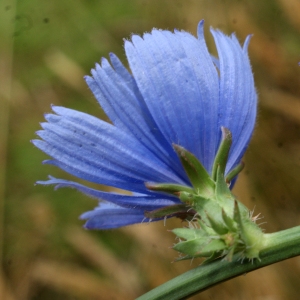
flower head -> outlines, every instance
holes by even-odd
[[[234,34],[229,37],[217,30],[211,30],[218,53],[218,58],[211,56],[207,49],[203,32],[203,20],[198,24],[198,38],[182,31],[153,30],[142,37],[133,34],[131,41],[125,41],[125,49],[132,75],[128,71],[114,54],[110,54],[110,62],[103,58],[92,71],[92,77],[86,76],[86,82],[113,125],[87,114],[62,107],[52,106],[53,114],[44,115],[47,122],[41,124],[43,129],[37,133],[41,139],[32,141],[36,146],[54,159],[45,161],[81,179],[130,191],[132,195],[103,192],[75,182],[51,177],[48,181],[37,182],[46,185],[53,184],[57,187],[72,187],[92,197],[99,199],[99,206],[92,211],[84,213],[81,217],[87,220],[85,227],[91,229],[108,229],[141,222],[148,219],[146,212],[151,211],[181,203],[180,199],[174,195],[148,190],[146,182],[174,184],[191,187],[191,183],[173,146],[177,144],[192,153],[202,164],[208,173],[212,173],[214,160],[221,140],[221,126],[231,130],[233,143],[229,155],[225,173],[229,172],[239,164],[251,137],[255,123],[257,98],[247,51],[250,38],[248,36],[242,48]]]

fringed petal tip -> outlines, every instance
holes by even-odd
[[[253,34],[249,34],[246,38],[243,45],[243,49],[246,54],[248,52],[248,48],[251,38],[252,40]]]
[[[203,38],[204,34],[204,21],[203,19],[198,23],[197,30],[197,35],[198,39],[201,38]]]
[[[55,191],[59,189],[67,186],[70,187],[66,184],[64,183],[66,182],[65,180],[57,179],[54,177],[50,175],[47,177],[50,179],[41,181],[42,180],[36,181],[35,185],[41,185],[45,186],[50,185],[54,185],[54,189]],[[46,162],[45,160],[43,163]]]

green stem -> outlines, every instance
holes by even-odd
[[[237,260],[237,255],[233,256],[233,261],[229,262],[224,260],[218,260],[200,266],[174,278],[158,287],[139,297],[137,300],[180,299],[185,299],[188,297],[203,291],[217,284],[238,276],[266,266],[292,257],[300,255],[300,226],[270,234],[265,234],[264,237],[265,241],[259,255],[260,256],[260,260],[242,262]]]

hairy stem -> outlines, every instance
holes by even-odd
[[[215,285],[235,277],[289,258],[300,255],[300,226],[270,234],[264,234],[264,243],[259,254],[260,260],[256,259],[253,261],[245,260],[242,262],[238,258],[238,254],[233,257],[233,261],[229,262],[224,260],[217,260],[207,264],[202,265],[183,274],[171,280],[152,290],[138,298],[138,300],[179,299],[185,299],[193,295],[201,292]]]

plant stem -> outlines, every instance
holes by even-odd
[[[176,277],[154,289],[139,297],[137,300],[184,299],[207,289],[215,285],[230,279],[266,266],[286,259],[300,255],[300,226],[299,226],[270,234],[264,234],[264,241],[263,246],[259,254],[260,260],[256,259],[255,261],[245,261],[238,260],[239,256],[237,255],[233,256],[233,261],[229,262],[224,260],[217,260],[207,264],[202,265],[183,274]]]

